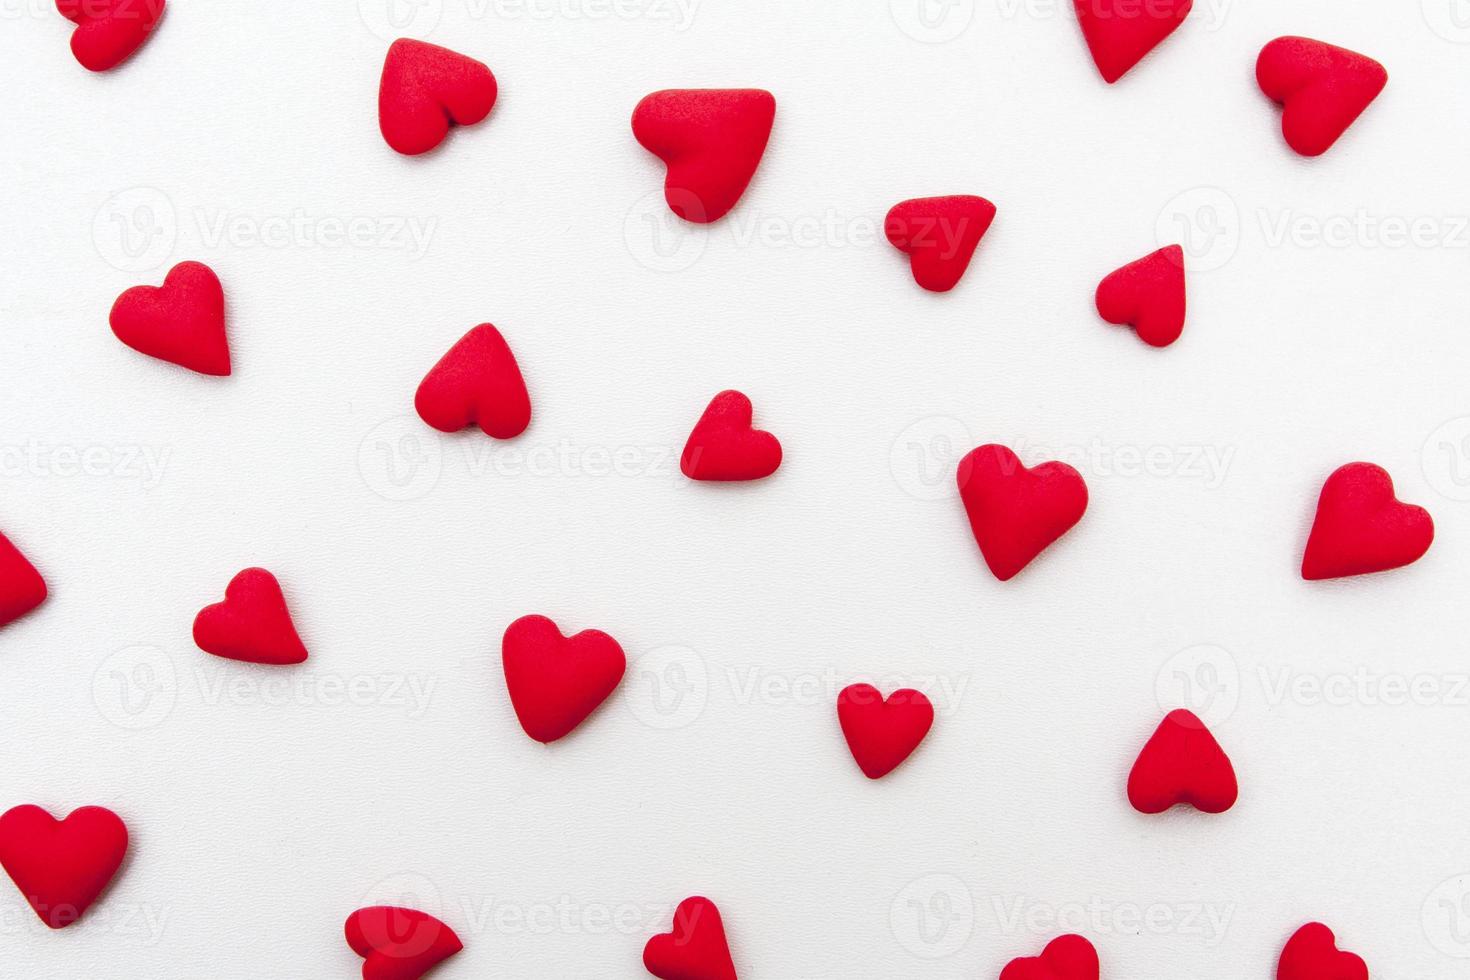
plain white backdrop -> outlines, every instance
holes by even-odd
[[[1455,0],[1202,0],[1182,29],[1115,87],[1100,82],[1068,4],[1043,0],[361,0],[178,0],[135,59],[101,77],[79,68],[50,0],[1,0],[0,59],[9,88],[0,113],[0,526],[44,571],[53,597],[0,635],[1,805],[111,806],[134,833],[128,865],[83,924],[51,934],[0,881],[1,973],[32,978],[315,980],[359,974],[340,928],[355,907],[394,900],[440,914],[467,943],[437,978],[639,978],[641,946],[686,895],[707,894],[723,909],[741,976],[759,980],[984,979],[1064,931],[1088,934],[1113,980],[1267,979],[1290,932],[1319,918],[1386,980],[1450,980],[1470,967],[1470,385],[1470,9]],[[662,166],[631,138],[630,111],[652,89],[760,85],[777,95],[777,123],[761,170],[734,214],[710,228],[680,227],[661,207]],[[998,584],[983,566],[950,481],[960,453],[990,440],[1080,467],[1093,498],[1083,523],[1015,580]],[[617,636],[631,657],[625,685],[578,733],[548,748],[521,734],[503,690],[498,643],[507,623],[531,611]],[[1415,567],[1349,582],[1304,584],[1296,570],[1322,479],[1348,460],[1376,461],[1438,522],[1436,545]],[[1324,159],[1296,158],[1252,75],[1260,46],[1282,33],[1314,36],[1377,56],[1392,74],[1385,94]],[[419,160],[391,153],[376,130],[376,84],[387,42],[406,33],[485,60],[502,86],[492,117]],[[125,349],[106,327],[113,298],[186,258],[208,262],[225,282],[235,375],[206,379]],[[455,338],[484,320],[502,328],[529,379],[536,417],[519,440],[437,436],[411,413],[416,383]],[[1234,760],[1243,790],[1229,814],[1137,815],[1123,793],[1132,758],[1167,708],[1199,709]],[[191,618],[249,564],[281,578],[312,660],[284,672],[208,658],[191,644]],[[959,289],[925,295],[879,232],[883,214],[900,198],[984,194],[1000,214]],[[1190,251],[1190,320],[1180,343],[1160,352],[1095,317],[1091,291],[1112,268],[1176,239]],[[910,763],[879,784],[860,776],[835,725],[836,690],[858,679],[926,688],[941,713]],[[677,450],[708,398],[739,387],[787,453],[774,478],[749,486],[695,486],[677,475]]]

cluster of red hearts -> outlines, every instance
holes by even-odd
[[[691,222],[714,222],[735,208],[763,158],[775,115],[776,99],[763,89],[664,90],[645,97],[632,112],[632,135],[667,165],[666,199],[675,216]],[[956,470],[958,492],[985,563],[999,581],[1013,578],[1083,518],[1089,495],[1081,473],[1059,461],[1028,468],[1005,446],[984,445],[966,455]],[[129,835],[121,818],[105,808],[83,807],[61,821],[29,804],[0,815],[0,862],[45,924],[58,929],[75,922],[105,889],[122,863]],[[621,683],[626,655],[612,636],[592,629],[568,637],[548,618],[528,615],[509,625],[501,644],[505,683],[517,718],[528,737],[549,744],[585,722]],[[1425,510],[1396,501],[1388,473],[1369,463],[1349,463],[1327,477],[1301,564],[1302,577],[1313,580],[1380,572],[1416,561],[1431,545],[1434,525]],[[1289,147],[1308,157],[1326,152],[1385,87],[1388,74],[1372,59],[1316,40],[1288,36],[1266,44],[1256,66],[1260,88],[1284,107],[1282,128]],[[422,154],[440,146],[454,126],[474,125],[491,114],[498,87],[490,68],[464,54],[402,38],[387,51],[379,95],[380,127],[387,145],[401,154]],[[196,261],[174,266],[160,287],[140,285],[121,294],[110,313],[111,329],[123,343],[148,355],[212,376],[231,373],[224,288],[212,270]],[[518,363],[500,330],[488,323],[474,327],[429,369],[414,399],[424,423],[446,433],[478,426],[491,439],[514,439],[531,423],[531,400]],[[1183,804],[1214,815],[1235,805],[1239,787],[1229,757],[1198,717],[1183,708],[1169,713],[1142,749],[1128,779],[1127,798],[1140,813],[1157,814]],[[201,610],[194,624],[194,641],[204,652],[228,659],[285,667],[308,659],[276,577],[251,567],[228,583],[224,601]],[[886,216],[886,236],[907,258],[918,286],[942,293],[958,285],[997,212],[982,196],[953,195],[901,201]],[[901,765],[930,733],[935,711],[922,692],[852,685],[836,699],[838,724],[862,773],[879,780]],[[1185,269],[1183,248],[1174,244],[1112,272],[1097,287],[1096,305],[1103,320],[1132,327],[1146,343],[1163,348],[1180,338],[1185,324]],[[680,462],[683,475],[697,481],[750,481],[773,475],[783,458],[777,437],[753,427],[753,404],[737,390],[716,394],[688,437]],[[415,980],[463,947],[450,926],[416,909],[376,906],[354,911],[346,922],[346,942],[363,958],[365,980]],[[1079,21],[1099,71],[1110,84],[1130,70],[1186,18],[1192,0],[1075,0]],[[666,980],[735,980],[736,972],[719,909],[698,896],[678,905],[671,932],[650,938],[643,957],[649,973]],[[150,36],[166,0],[57,0],[58,11],[77,24],[71,48],[83,67],[103,72],[123,62]],[[1278,980],[1367,980],[1364,961],[1340,949],[1327,926],[1311,922],[1291,936],[1279,958]],[[1098,980],[1099,955],[1084,937],[1067,935],[1004,968],[1000,980]],[[9,540],[0,535],[0,627],[42,605],[47,586],[35,567]]]

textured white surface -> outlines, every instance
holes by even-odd
[[[42,0],[5,2],[0,224],[0,524],[45,572],[54,594],[42,611],[0,633],[1,804],[110,805],[135,833],[128,867],[85,923],[53,935],[0,887],[4,976],[319,980],[357,974],[340,925],[360,903],[395,898],[441,913],[468,944],[437,978],[637,978],[641,946],[686,894],[707,893],[723,906],[744,978],[988,978],[1063,930],[1089,934],[1111,980],[1266,979],[1289,932],[1318,917],[1387,980],[1450,980],[1470,965],[1470,662],[1467,312],[1470,308],[1470,44],[1451,0],[1202,3],[1178,34],[1114,88],[1098,80],[1068,6],[1037,0],[950,0],[916,21],[914,1],[421,0],[411,32],[482,58],[499,76],[502,99],[490,119],[422,160],[393,155],[375,129],[385,0],[177,0],[142,54],[111,75],[90,76],[69,57],[67,24]],[[660,166],[631,139],[630,110],[651,89],[762,85],[778,96],[777,127],[758,179],[729,221],[694,233],[660,226]],[[985,572],[949,483],[956,454],[989,440],[1083,468],[1093,503],[1081,526],[1014,582]],[[615,634],[637,662],[616,698],[574,737],[544,749],[519,733],[497,666],[501,630],[531,610]],[[1303,584],[1295,570],[1322,478],[1355,458],[1379,462],[1438,521],[1437,545],[1412,569],[1340,584]],[[1375,55],[1391,69],[1387,93],[1325,159],[1296,159],[1252,78],[1259,46],[1285,32],[1312,35]],[[127,351],[105,326],[114,296],[187,257],[209,262],[226,283],[236,375],[220,382]],[[437,437],[411,417],[413,387],[453,339],[485,319],[503,328],[529,379],[537,417],[519,441]],[[1165,707],[1203,709],[1242,775],[1242,802],[1227,815],[1140,817],[1125,804],[1123,777]],[[284,674],[205,658],[189,641],[192,615],[251,563],[281,577],[313,660]],[[934,193],[983,193],[1001,212],[966,281],[946,297],[921,294],[876,227],[895,200]],[[1181,343],[1160,353],[1096,319],[1090,293],[1101,275],[1180,233],[1191,233],[1191,320]],[[929,687],[942,716],[918,755],[882,784],[861,779],[838,734],[831,700],[846,682],[871,676]],[[710,394],[739,386],[787,450],[779,475],[753,487],[692,486],[677,475],[676,451]]]

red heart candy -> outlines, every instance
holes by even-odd
[[[165,7],[165,0],[57,0],[56,7],[62,15],[77,25],[70,42],[73,55],[83,67],[95,72],[107,71],[128,59],[145,41],[162,15]]]
[[[1371,573],[1406,566],[1424,556],[1434,538],[1433,520],[1422,507],[1401,503],[1395,498],[1391,476],[1379,466],[1362,462],[1347,464],[1331,474],[1322,489],[1313,526],[1305,550],[1301,573],[1304,579],[1317,580]]]
[[[1135,809],[1146,814],[1160,813],[1180,804],[1187,804],[1207,813],[1221,813],[1231,808],[1239,797],[1236,776],[1229,759],[1201,720],[1189,710],[1179,709],[1168,714],[1142,749],[1130,773],[1127,789],[1130,802]]]
[[[681,456],[681,471],[691,479],[702,481],[743,481],[763,478],[775,472],[782,460],[782,448],[773,434],[752,428],[753,407],[748,397],[737,391],[727,389],[714,397],[692,431]]]
[[[380,83],[379,110],[380,129],[388,145],[399,153],[410,155],[422,154],[438,146],[447,136],[451,126],[476,124],[486,118],[496,102],[498,91],[496,79],[487,65],[459,53],[417,40],[402,38],[391,44],[386,57]]]
[[[672,932],[653,936],[644,947],[643,961],[648,972],[661,980],[738,980],[720,914],[714,903],[704,897],[691,897],[680,903],[674,914]]]
[[[1001,972],[999,980],[1099,980],[1100,964],[1096,951],[1089,941],[1079,935],[1063,935],[1051,941],[1039,957],[1025,957],[1012,960]]]
[[[231,374],[230,353],[225,331],[224,295],[219,279],[209,267],[198,262],[186,261],[173,266],[160,287],[135,286],[121,294],[110,312],[110,326],[119,340],[141,353],[173,363],[206,375],[225,376]]]
[[[928,698],[919,691],[906,689],[896,691],[885,700],[880,691],[869,684],[856,684],[844,688],[838,696],[837,709],[840,725],[854,759],[867,777],[876,780],[891,772],[913,752],[927,735],[934,721],[934,709]]]
[[[1282,130],[1288,145],[1302,156],[1317,156],[1327,151],[1383,90],[1389,78],[1385,69],[1379,62],[1355,52],[1303,37],[1281,37],[1265,45],[1257,61],[1257,78],[1260,88],[1272,100],[1283,105]]]
[[[994,220],[997,208],[986,199],[970,194],[905,200],[891,208],[885,219],[885,234],[892,245],[909,256],[912,275],[920,286],[929,291],[942,292],[952,290],[967,270],[976,248]]]
[[[121,866],[128,844],[128,832],[122,820],[110,810],[95,806],[81,807],[59,822],[39,806],[23,804],[0,815],[0,863],[42,921],[55,930],[76,922],[107,886]]]
[[[1048,462],[1029,469],[1023,466],[1015,454],[1003,445],[984,445],[970,452],[961,462],[956,476],[959,489],[976,541],[989,568],[1001,582],[1010,579],[1081,519],[1088,503],[1088,491],[1081,475],[1066,463]]]
[[[579,725],[617,688],[626,668],[625,654],[613,637],[596,630],[586,630],[565,638],[552,619],[533,614],[516,620],[507,628],[503,640],[503,663],[508,693],[521,726],[532,739],[548,744],[567,735]]]
[[[1155,347],[1166,347],[1178,339],[1184,329],[1186,305],[1183,247],[1171,245],[1117,269],[1102,280],[1096,291],[1096,304],[1099,314],[1109,323],[1132,326],[1142,340]]]
[[[383,906],[376,906],[356,910],[346,919],[345,934],[347,943],[356,954],[364,958],[362,980],[418,980],[439,963],[462,950],[463,944],[451,928],[433,916],[413,909]]]
[[[1277,968],[1277,980],[1369,980],[1368,970],[1363,960],[1354,954],[1336,949],[1334,933],[1325,925],[1313,922],[1301,927],[1289,940],[1283,950]]]
[[[486,323],[474,327],[451,348],[428,373],[417,390],[415,404],[418,414],[430,426],[443,432],[457,432],[476,423],[487,435],[501,439],[514,438],[529,426],[531,407],[528,392],[516,360],[501,334],[493,325]]]
[[[1107,83],[1114,83],[1179,27],[1191,10],[1193,0],[1075,0],[1075,7],[1086,42],[1099,71]]]
[[[767,145],[775,114],[775,100],[770,92],[757,89],[686,89],[657,91],[640,100],[632,115],[632,130],[639,143],[666,163],[665,198],[673,213],[696,224],[712,222],[725,215],[739,200],[755,173]]]
[[[247,568],[236,575],[228,585],[224,601],[201,609],[195,620],[192,632],[196,645],[206,652],[220,657],[259,664],[288,665],[300,663],[307,659],[308,654],[294,627],[279,582],[269,571],[259,568]]]
[[[48,593],[45,581],[27,558],[4,535],[0,533],[0,628],[10,623],[36,608],[46,599]]]

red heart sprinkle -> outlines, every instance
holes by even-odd
[[[39,806],[25,805],[13,808],[0,817],[0,862],[44,924],[56,930],[76,922],[107,886],[121,866],[128,844],[128,832],[122,820],[110,810],[95,806],[81,807],[59,822]]]
[[[1320,494],[1316,517],[1305,550],[1301,573],[1305,580],[1318,580],[1378,572],[1411,564],[1426,553],[1434,538],[1433,520],[1422,507],[1402,503],[1396,499],[1390,474],[1374,464],[1358,462],[1345,465],[1329,476]]]
[[[1313,922],[1301,927],[1289,940],[1283,950],[1277,968],[1277,980],[1368,980],[1369,974],[1365,962],[1357,955],[1336,949],[1334,933],[1325,925]]]
[[[555,623],[545,616],[531,615],[516,620],[506,629],[502,647],[505,678],[512,705],[523,730],[534,740],[548,744],[569,734],[611,695],[622,679],[627,663],[622,649],[610,635],[596,630],[585,630],[570,637],[563,636]]]
[[[1010,579],[1079,521],[1087,508],[1088,494],[1084,480],[1074,468],[1062,462],[1049,462],[1027,469],[1008,447],[990,444],[975,449],[961,460],[956,479],[975,539],[989,568],[1001,582]]]
[[[357,910],[346,919],[345,934],[347,943],[356,954],[364,958],[362,980],[418,980],[440,963],[463,949],[463,944],[451,928],[433,916],[408,908],[376,906]]]
[[[632,115],[632,130],[639,143],[666,163],[665,199],[674,214],[695,223],[714,222],[732,209],[747,188],[763,156],[773,124],[776,102],[770,92],[758,89],[685,89],[656,91],[640,101]]]
[[[1281,37],[1265,45],[1257,61],[1257,78],[1260,88],[1272,100],[1283,105],[1282,131],[1288,145],[1302,156],[1317,156],[1327,151],[1383,90],[1389,78],[1385,69],[1379,62],[1355,52],[1303,37]]]
[[[752,428],[753,407],[748,397],[737,391],[727,389],[714,397],[692,431],[681,456],[681,471],[691,479],[701,481],[745,481],[763,478],[775,472],[782,460],[782,446],[773,434]]]
[[[672,932],[653,936],[645,946],[643,957],[645,967],[650,974],[663,980],[738,980],[719,911],[714,903],[704,897],[691,897],[680,903],[674,914]]]
[[[885,700],[880,691],[869,684],[854,684],[843,689],[838,696],[837,711],[840,725],[854,759],[867,777],[876,780],[886,775],[907,759],[928,734],[934,719],[934,709],[928,698],[919,691],[908,689],[897,690]]]
[[[1103,319],[1114,324],[1132,326],[1140,338],[1154,347],[1166,347],[1178,339],[1184,329],[1186,309],[1184,258],[1182,246],[1171,245],[1117,269],[1102,280],[1096,292],[1096,306]]]
[[[995,205],[983,198],[969,194],[905,200],[891,208],[885,219],[885,233],[891,245],[909,256],[912,275],[920,286],[928,291],[945,292],[953,289],[967,270],[977,246],[988,230],[996,215]]]
[[[1063,935],[1051,941],[1039,957],[1026,957],[1014,959],[1001,971],[1000,980],[1099,980],[1100,964],[1096,951],[1089,941],[1079,935]]]
[[[436,147],[446,138],[452,125],[474,125],[486,118],[495,104],[498,92],[495,76],[485,64],[449,49],[404,37],[391,44],[384,63],[379,92],[379,118],[381,131],[389,147],[405,155],[419,155]]]
[[[165,0],[57,0],[56,7],[62,15],[77,25],[70,42],[74,57],[84,67],[93,72],[106,71],[124,62],[144,43],[164,12]]]
[[[7,537],[0,533],[0,627],[7,625],[39,606],[47,597],[48,591],[45,581],[32,564]]]
[[[517,362],[500,332],[490,323],[475,326],[452,347],[428,373],[416,391],[415,406],[420,417],[433,428],[452,433],[476,424],[489,436],[500,439],[510,439],[522,433],[529,426],[531,407],[528,392]]]
[[[160,287],[138,286],[128,289],[116,300],[110,315],[110,325],[117,338],[135,350],[206,375],[225,376],[231,374],[230,353],[225,331],[224,295],[219,279],[209,267],[199,262],[185,261],[173,267]]]
[[[193,633],[196,645],[206,652],[224,658],[267,665],[291,665],[306,661],[308,654],[294,627],[279,582],[269,571],[259,568],[247,568],[236,575],[228,585],[224,601],[202,609],[194,620]]]
[[[1130,773],[1127,789],[1130,802],[1135,809],[1146,814],[1161,813],[1177,805],[1186,804],[1207,813],[1221,813],[1231,808],[1239,797],[1236,776],[1229,759],[1201,720],[1189,710],[1179,709],[1168,714],[1142,749]]]
[[[1086,42],[1099,71],[1107,83],[1114,83],[1180,26],[1192,8],[1192,0],[1075,0],[1075,8]]]

